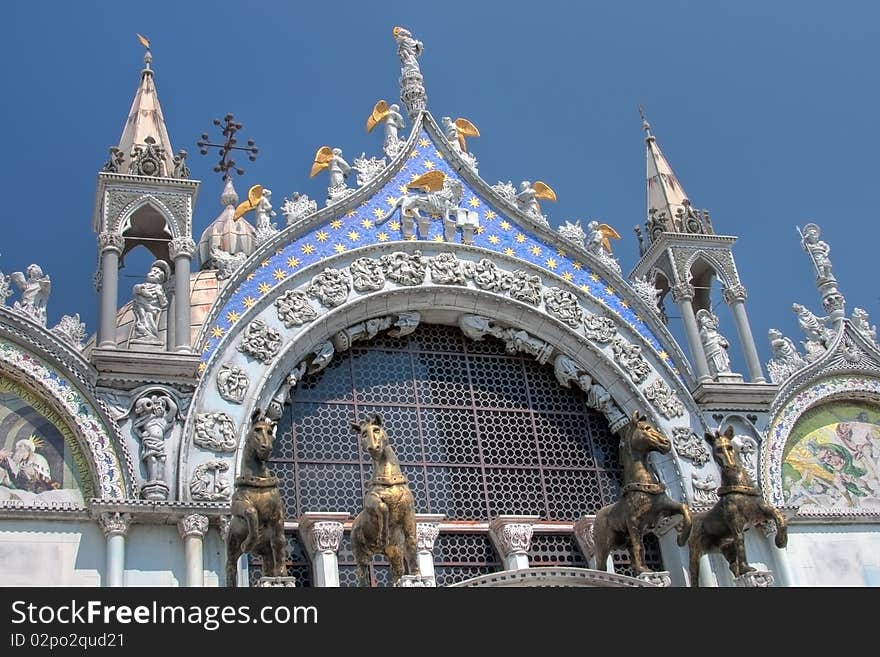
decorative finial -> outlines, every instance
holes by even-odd
[[[419,65],[417,59],[422,54],[424,47],[421,41],[416,40],[407,29],[396,25],[391,32],[396,42],[401,66],[400,89],[401,99],[407,109],[411,121],[415,121],[418,116],[426,107],[427,98]]]
[[[651,128],[649,123],[647,120],[644,109],[640,104],[639,109],[640,116],[642,120],[642,127],[646,134],[646,138],[650,139],[653,138],[650,129]]]
[[[203,133],[197,144],[202,155],[206,155],[209,147],[219,147],[220,159],[218,163],[214,168],[214,172],[223,172],[223,181],[231,179],[231,171],[235,171],[240,176],[244,174],[244,169],[236,166],[236,162],[229,157],[232,150],[241,150],[247,152],[250,161],[255,161],[259,151],[253,139],[249,139],[245,147],[236,146],[237,141],[234,135],[243,127],[241,123],[234,121],[233,114],[227,113],[222,123],[219,118],[212,121],[215,126],[223,126],[222,134],[225,138],[225,142],[221,144],[209,142],[209,137],[207,133]]]
[[[145,55],[144,56],[145,70],[150,70],[150,65],[152,60],[152,56],[150,50],[150,43],[149,39],[138,33],[136,33],[136,36],[139,41],[146,49]]]

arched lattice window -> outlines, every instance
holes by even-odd
[[[417,513],[443,513],[450,520],[487,521],[500,514],[532,514],[548,520],[574,521],[617,499],[621,488],[616,438],[610,434],[605,417],[586,406],[584,393],[560,387],[551,369],[522,354],[507,354],[499,340],[470,341],[455,327],[424,325],[405,338],[380,337],[336,357],[327,369],[301,381],[278,427],[271,469],[280,479],[288,519],[308,511],[338,511],[356,513],[362,506],[364,485],[371,475],[372,461],[360,448],[350,424],[368,413],[380,413],[414,495]],[[500,569],[500,564],[486,533],[442,533],[434,547],[438,584],[446,584]],[[535,565],[587,566],[571,535],[535,535],[532,552]],[[291,536],[290,556],[293,573],[304,583],[309,580],[307,561],[297,541]],[[346,535],[339,553],[342,585],[354,584],[354,563]],[[373,575],[379,584],[387,583],[387,568],[376,567]],[[648,545],[649,556],[660,552]]]

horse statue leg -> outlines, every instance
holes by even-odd
[[[592,533],[594,541],[595,569],[602,571],[607,571],[607,558],[611,549],[611,537],[607,510],[612,507],[604,507],[597,512],[592,528]]]
[[[276,527],[270,539],[268,551],[272,554],[274,565],[274,569],[273,576],[280,577],[285,577],[287,574],[286,559],[286,547],[287,543],[283,532],[283,528]]]
[[[692,516],[689,508],[687,504],[679,503],[664,495],[658,509],[661,516],[668,516],[681,515],[682,519],[677,527],[678,534],[677,539],[678,546],[684,546],[687,542],[692,530]]]
[[[702,537],[702,524],[699,517],[694,519],[692,525],[688,541],[689,551],[689,575],[691,587],[699,587],[699,563],[703,552]]]
[[[637,575],[649,571],[644,561],[644,550],[642,540],[642,531],[635,521],[631,521],[627,523],[627,533],[631,557],[632,567]]]
[[[390,564],[392,573],[392,585],[396,584],[405,573],[404,564],[404,536],[401,529],[396,528],[391,532],[388,543],[385,547],[384,552]]]
[[[412,575],[421,576],[417,553],[417,531],[413,506],[410,506],[407,510],[403,519],[404,537],[404,549],[407,568],[407,572]]]
[[[759,511],[766,517],[768,522],[775,522],[776,528],[776,532],[774,540],[776,547],[782,549],[786,547],[787,543],[787,524],[783,515],[778,509],[768,504],[762,500],[759,505]]]
[[[236,527],[235,516],[231,521],[227,540],[226,573],[225,587],[237,587],[237,568],[238,560],[244,552],[241,547],[244,537],[243,532],[235,531]],[[246,529],[242,523],[241,528]]]

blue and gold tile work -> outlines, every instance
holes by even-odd
[[[641,335],[672,369],[671,359],[650,329],[632,309],[618,291],[587,265],[521,227],[500,209],[474,190],[451,168],[426,131],[422,129],[400,171],[375,194],[342,216],[313,229],[280,249],[256,266],[229,299],[208,331],[208,339],[202,346],[202,372],[225,334],[258,300],[301,268],[327,258],[364,245],[403,240],[399,211],[391,217],[395,204],[407,190],[406,185],[419,176],[431,170],[440,170],[449,177],[461,180],[464,192],[460,206],[478,212],[480,224],[472,245],[521,259],[556,275],[603,303]],[[442,222],[432,220],[429,235],[418,239],[439,242],[444,242]]]

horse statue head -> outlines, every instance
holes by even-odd
[[[374,414],[366,417],[359,423],[352,423],[351,427],[359,436],[361,448],[368,452],[372,459],[379,459],[389,444],[387,434],[383,426],[382,419],[379,414]]]
[[[631,554],[633,567],[637,574],[649,571],[644,561],[643,539],[645,534],[651,532],[667,518],[678,515],[682,518],[678,526],[678,545],[684,545],[691,530],[691,515],[687,505],[674,501],[665,494],[665,487],[657,478],[646,460],[650,452],[670,453],[671,441],[646,418],[636,410],[631,417],[631,421],[620,431],[620,453],[623,470],[623,485],[621,497],[615,502],[600,509],[593,524],[593,534],[595,542],[596,568],[604,570],[608,556],[613,549],[628,548]]]

